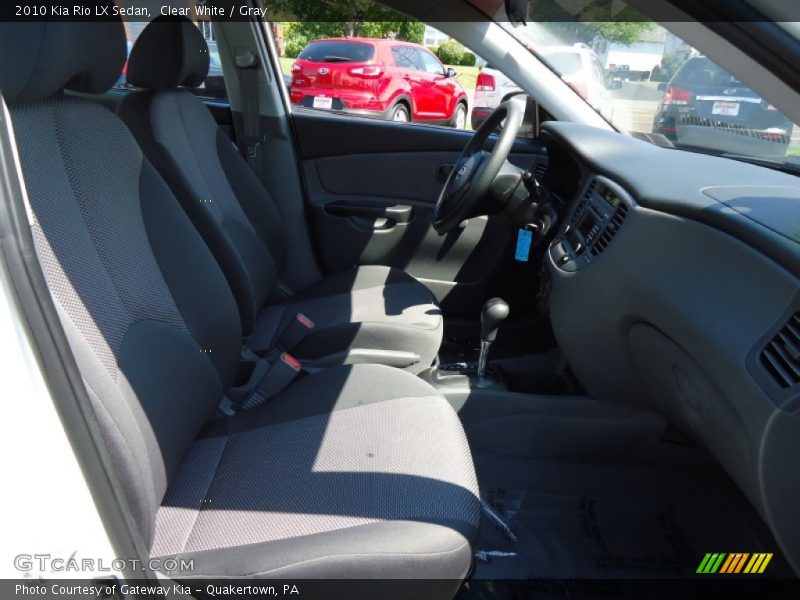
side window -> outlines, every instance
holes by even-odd
[[[188,89],[200,97],[214,100],[227,102],[228,98],[223,75],[222,65],[217,42],[214,36],[212,25],[210,21],[196,21],[195,24],[207,42],[209,53],[209,71],[204,81],[198,88]],[[129,56],[136,41],[148,23],[133,21],[126,22],[127,52]],[[126,61],[121,74],[114,87],[118,89],[127,90],[136,89],[127,80],[128,63]],[[136,2],[126,2],[125,5],[136,5]]]
[[[428,73],[435,75],[445,75],[445,70],[441,63],[428,51],[420,51],[421,58],[423,63],[424,70]]]
[[[292,110],[305,113],[310,110],[332,112],[344,118],[392,120],[416,125],[451,126],[468,129],[477,128],[515,86],[498,71],[491,70],[482,77],[481,68],[486,62],[457,40],[427,24],[410,20],[398,14],[396,20],[370,21],[369,16],[376,14],[392,16],[391,10],[384,7],[374,12],[366,11],[372,6],[370,0],[347,0],[363,18],[343,22],[341,12],[331,10],[329,19],[322,21],[324,7],[311,19],[304,3],[292,2],[291,10],[270,13],[276,20],[271,22],[270,27]],[[437,86],[430,86],[425,73],[432,74],[437,80]],[[307,3],[316,7],[338,5],[338,2]],[[453,69],[455,76],[446,77],[448,69]]]
[[[413,47],[407,46],[396,46],[392,48],[392,54],[397,67],[409,69],[421,69],[421,65],[419,64],[418,53]]]

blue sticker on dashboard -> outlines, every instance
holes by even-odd
[[[515,260],[522,262],[527,262],[529,259],[530,251],[532,243],[533,231],[526,229],[519,229],[515,255]]]

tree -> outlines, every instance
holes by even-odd
[[[462,45],[455,40],[449,39],[442,43],[437,50],[437,55],[444,64],[455,65],[459,65],[463,57],[465,49]]]
[[[536,0],[528,16],[529,22],[546,23],[546,29],[562,39],[571,42],[582,42],[590,45],[598,35],[613,43],[628,45],[635,43],[644,33],[653,29],[655,25],[635,9],[613,0],[593,0],[576,4],[580,9],[573,12],[567,10],[556,0]]]
[[[601,36],[611,42],[629,46],[639,40],[642,34],[653,29],[653,24],[649,22],[577,22],[555,22],[547,24],[547,30],[567,43],[583,42],[590,46],[597,36]]]
[[[372,0],[265,0],[265,6],[270,10],[270,19],[296,23],[295,32],[298,36],[305,36],[307,40],[323,37],[351,37],[355,36],[374,37],[392,37],[418,43],[422,42],[424,34],[424,24],[413,20],[394,10],[376,3]]]

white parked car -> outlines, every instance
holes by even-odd
[[[479,73],[476,84],[473,109],[471,115],[471,121],[473,129],[477,129],[483,122],[497,107],[508,93],[521,91],[518,85],[491,65],[487,63]]]
[[[601,62],[593,50],[582,44],[553,46],[538,49],[537,53],[553,69],[585,100],[606,119],[610,120],[613,114],[613,108],[610,90],[613,86],[607,79]],[[477,128],[497,107],[508,93],[521,91],[518,85],[488,63],[480,72],[477,79],[471,120],[473,129]]]
[[[613,113],[613,107],[611,95],[612,84],[608,81],[602,64],[595,52],[583,44],[576,44],[571,46],[553,46],[541,49],[539,54],[561,77],[568,84],[585,100],[607,120],[611,120]]]

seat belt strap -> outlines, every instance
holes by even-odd
[[[249,50],[245,49],[237,53],[235,60],[241,86],[241,95],[243,118],[243,134],[241,138],[240,149],[251,168],[260,179],[262,178],[261,158],[259,155],[265,139],[261,131],[258,86],[259,63],[255,55]]]

